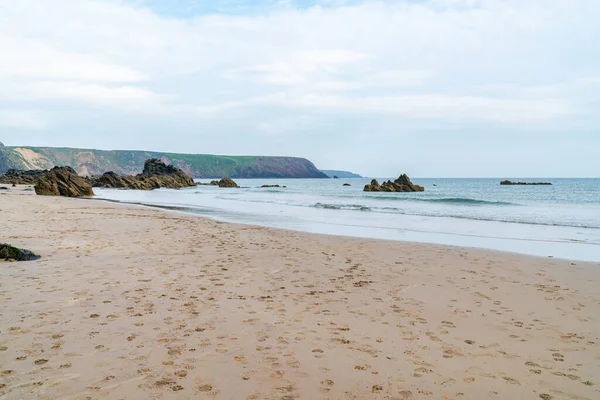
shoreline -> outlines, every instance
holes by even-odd
[[[474,251],[480,251],[544,259],[545,258],[588,264],[592,266],[600,267],[600,260],[591,260],[579,259],[548,255],[540,255],[524,253],[516,251],[482,247],[458,245],[459,244],[448,244],[425,241],[417,241],[360,236],[349,234],[310,232],[304,230],[281,227],[276,227],[258,224],[233,222],[193,211],[198,209],[192,206],[178,205],[163,205],[131,201],[127,201],[105,198],[90,197],[85,199],[90,200],[103,201],[120,204],[124,206],[129,206],[144,207],[182,214],[213,221],[217,221],[242,227],[247,226],[286,231],[304,233],[312,235],[320,235],[328,237],[347,238],[353,238],[366,241],[383,241],[416,244],[439,246]],[[482,239],[492,239],[519,242],[548,243],[594,246],[599,245],[588,243],[583,243],[568,240],[558,241],[546,239],[507,238],[503,237],[468,234],[457,233],[435,232],[402,228],[408,232],[430,234],[440,234],[465,238]],[[504,224],[509,224],[524,225],[516,222],[508,222],[488,221]],[[397,228],[385,228],[381,227],[378,229],[384,229],[397,230]],[[453,217],[437,217],[451,219]],[[550,227],[555,227],[552,225],[546,225]]]
[[[474,248],[324,235],[221,222],[203,216],[110,202],[35,196],[26,192],[16,195],[0,195],[2,240],[42,255],[42,260],[19,263],[0,263],[0,365],[3,380],[0,395],[6,398],[90,398],[309,399],[448,399],[493,398],[594,399],[600,395],[600,277],[595,263],[569,261]]]

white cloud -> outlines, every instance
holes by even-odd
[[[156,118],[154,126],[168,127],[182,120],[186,121],[171,133],[211,147],[236,143],[259,146],[251,137],[257,132],[267,132],[274,137],[298,121],[318,116],[321,141],[326,136],[370,135],[369,125],[382,119],[381,135],[393,138],[399,126],[444,130],[450,124],[460,124],[459,132],[515,131],[525,132],[572,131],[573,127],[589,131],[599,124],[597,84],[600,56],[596,48],[600,37],[597,27],[600,4],[597,0],[459,0],[315,1],[319,6],[299,8],[291,0],[271,8],[264,6],[247,15],[212,14],[181,19],[163,16],[148,7],[156,2],[113,0],[0,0],[0,106],[23,111],[34,109],[61,116],[46,125],[36,125],[58,135],[69,135],[68,125],[82,114],[71,111],[73,106],[101,116],[109,131],[117,130],[125,122],[136,132],[146,131],[142,119],[125,119],[132,111]],[[286,141],[282,153],[311,156],[314,147],[298,142]],[[11,114],[22,127],[34,118],[20,119]],[[251,147],[238,152],[261,152]]]
[[[22,109],[18,110],[4,110],[0,109],[0,127],[23,130],[39,130],[45,128],[46,124],[40,113],[35,111]]]
[[[0,67],[0,77],[42,79],[61,79],[104,82],[135,82],[145,79],[144,75],[130,68],[96,60],[94,56],[71,52],[59,51],[40,41],[29,40],[21,38],[14,38],[0,35],[0,47],[4,55]]]

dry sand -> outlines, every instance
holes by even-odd
[[[0,195],[0,240],[41,253],[42,260],[22,263],[0,263],[0,397],[8,399],[214,399],[600,399],[600,266],[480,250],[316,235],[223,223],[159,210],[96,201],[34,196],[18,189]]]

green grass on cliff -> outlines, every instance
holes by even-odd
[[[159,158],[180,168],[194,178],[218,178],[222,177],[255,178],[326,178],[310,161],[302,158],[286,157],[241,156],[224,156],[220,155],[165,153],[146,151],[114,150],[110,151],[89,149],[67,148],[37,147],[21,146],[38,154],[39,158],[35,158],[35,165],[29,167],[44,169],[51,168],[55,165],[67,165],[72,167],[80,173],[86,175],[98,175],[108,171],[113,171],[122,175],[135,175],[142,171],[145,160],[152,158]],[[15,147],[5,147],[17,155],[19,154],[13,151]]]

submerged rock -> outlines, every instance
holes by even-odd
[[[424,187],[412,183],[407,175],[404,174],[394,181],[387,181],[380,185],[376,179],[373,179],[370,184],[366,185],[363,190],[367,192],[424,192]]]
[[[7,261],[12,261],[10,260],[19,261],[25,261],[36,260],[41,257],[28,250],[23,249],[19,249],[8,244],[0,244],[0,259]]]
[[[218,182],[218,186],[220,187],[235,188],[239,188],[239,187],[236,182],[231,179],[232,178],[224,177]]]
[[[343,186],[350,186],[352,185],[348,183],[344,183]]]
[[[83,178],[78,175],[71,167],[65,166],[67,167],[55,167],[38,180],[34,187],[37,195],[47,195],[71,197],[93,196],[94,195],[91,184]]]
[[[515,182],[507,180],[503,180],[505,181],[500,182],[500,185],[552,185],[552,183],[548,182]]]
[[[286,186],[281,186],[277,184],[272,185],[268,185],[266,184],[259,187],[262,188],[286,188]]]
[[[31,185],[37,183],[37,181],[47,173],[48,173],[48,170],[25,170],[9,169],[4,175],[0,176],[0,183],[10,184],[27,185]]]

